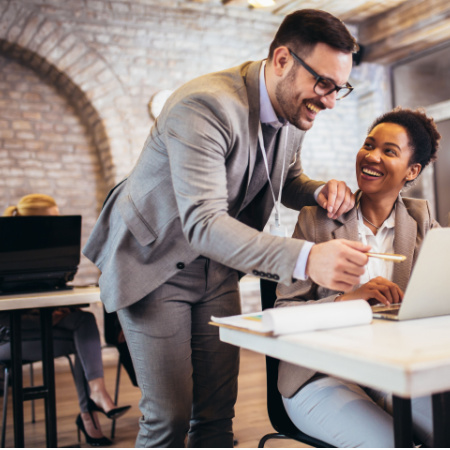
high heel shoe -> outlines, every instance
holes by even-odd
[[[112,420],[118,419],[120,417],[128,411],[131,407],[131,405],[129,405],[121,407],[114,408],[106,412],[91,399],[89,397],[88,403],[88,407],[89,411],[95,411],[99,412],[103,414],[108,418]]]
[[[108,446],[112,444],[111,440],[104,436],[100,438],[95,438],[90,436],[87,432],[80,414],[79,414],[76,419],[77,430],[78,438],[78,442],[80,442],[81,441],[80,436],[80,430],[82,431],[88,444],[94,446]],[[94,424],[95,426],[95,421]]]

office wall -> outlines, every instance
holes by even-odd
[[[268,46],[282,18],[261,13],[190,2],[143,0],[73,0],[67,3],[56,0],[5,0],[0,3],[0,153],[6,164],[0,184],[0,208],[13,204],[24,194],[38,191],[53,195],[61,205],[63,213],[83,214],[83,243],[89,235],[107,191],[131,169],[137,158],[153,121],[148,112],[148,103],[159,90],[174,89],[195,76],[265,57]],[[312,177],[321,179],[338,178],[346,180],[354,187],[354,157],[368,123],[373,116],[386,109],[383,91],[387,89],[384,67],[362,65],[353,71],[351,80],[357,87],[356,92],[339,104],[335,110],[321,113],[314,128],[307,134],[303,154],[304,170]],[[84,257],[77,283],[94,282],[98,275],[94,267]],[[297,213],[286,212],[286,220],[293,225]]]
[[[74,109],[54,87],[44,81],[32,70],[10,59],[0,55],[0,159],[0,195],[2,212],[6,206],[15,205],[22,196],[29,193],[38,192],[49,194],[55,198],[62,214],[81,214],[85,217],[96,217],[98,210],[106,191],[98,155],[91,137]],[[77,277],[85,282],[96,282],[97,274],[85,257],[80,265]],[[83,226],[83,243],[88,238],[89,227]]]
[[[450,187],[448,175],[450,168],[450,85],[448,81],[448,75],[450,68],[450,41],[432,50],[411,56],[407,59],[400,61],[394,65],[392,70],[393,74],[394,100],[396,104],[413,108],[422,107],[430,116],[434,117],[438,130],[442,136],[437,162],[428,166],[423,172],[415,185],[408,193],[414,197],[425,198],[430,201],[437,220],[443,226],[447,226],[450,209],[449,187]]]

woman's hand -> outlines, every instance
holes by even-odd
[[[402,301],[404,293],[396,284],[382,277],[376,277],[353,291],[347,293],[337,297],[335,301],[343,301],[361,299],[367,300],[369,303],[373,304],[373,300],[388,306],[394,303],[399,303]]]

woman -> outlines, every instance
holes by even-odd
[[[101,412],[111,419],[116,419],[126,412],[131,406],[116,407],[106,389],[104,381],[100,338],[94,314],[75,308],[58,308],[52,314],[55,357],[75,352],[74,379],[77,390],[81,412],[76,419],[77,428],[83,432],[87,443],[96,446],[113,444],[110,440],[103,435],[96,412]],[[4,212],[3,216],[59,215],[59,209],[54,199],[48,195],[40,194],[31,194],[23,197],[16,206],[10,206]],[[31,310],[22,315],[22,327],[24,335],[23,359],[38,360],[41,352],[39,338],[39,315],[37,311]],[[7,359],[10,354],[9,340],[0,344],[0,359]],[[4,314],[0,321],[9,326],[9,316]]]
[[[279,284],[276,306],[292,306],[296,304],[320,303],[364,299],[371,303],[382,303],[387,305],[401,301],[421,244],[428,230],[439,225],[432,219],[428,202],[424,200],[403,198],[400,194],[405,185],[411,184],[429,162],[435,160],[440,137],[433,120],[418,110],[397,108],[375,120],[356,159],[356,172],[359,189],[357,193],[355,207],[337,220],[328,219],[324,210],[316,207],[304,207],[299,215],[294,237],[318,243],[337,238],[356,240],[372,246],[372,252],[401,253],[409,256],[407,261],[396,265],[371,257],[359,287],[348,293],[332,291],[314,284],[311,280],[299,281],[288,287]],[[392,401],[390,394],[359,386],[355,384],[283,362],[280,362],[278,384],[288,416],[304,432],[337,447],[394,447],[393,434]],[[421,397],[412,400],[413,420],[416,434],[423,443],[431,445],[432,418],[430,397]]]

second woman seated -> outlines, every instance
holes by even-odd
[[[297,282],[288,287],[278,285],[276,307],[364,299],[371,303],[382,303],[387,305],[401,301],[422,242],[428,230],[440,225],[432,218],[428,201],[402,197],[401,191],[415,180],[429,162],[435,160],[440,137],[433,120],[420,111],[397,108],[375,120],[356,158],[356,173],[359,190],[356,194],[356,203],[354,208],[336,220],[329,219],[321,207],[306,207],[301,210],[293,237],[310,241],[318,244],[333,239],[345,238],[371,245],[373,252],[408,254],[408,259],[399,265],[370,257],[359,287],[350,292],[336,292],[319,286],[310,280]],[[278,385],[287,412],[294,424],[305,433],[337,447],[394,447],[392,400],[390,393],[378,391],[284,362],[280,362]],[[414,431],[422,443],[431,446],[432,418],[431,396],[412,399]]]

